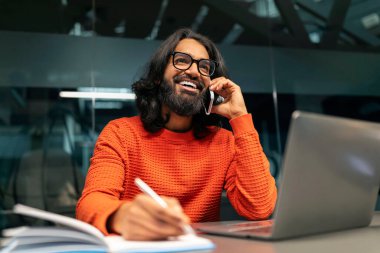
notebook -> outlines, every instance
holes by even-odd
[[[184,235],[176,237],[172,237],[167,240],[153,241],[134,241],[126,240],[117,235],[104,236],[99,230],[87,223],[68,217],[26,206],[20,204],[16,204],[13,209],[13,213],[45,220],[57,224],[57,226],[39,227],[26,227],[10,228],[2,230],[2,235],[4,239],[1,246],[2,248],[1,252],[23,253],[36,252],[42,253],[63,252],[98,252],[130,252],[137,253],[141,252],[145,253],[152,252],[185,252],[202,250],[212,250],[215,246],[210,240],[194,235]]]
[[[273,219],[266,221],[234,221],[198,224],[195,228],[199,231],[212,234],[250,238],[273,239],[283,239],[293,237],[347,229],[368,226],[371,220],[375,206],[380,184],[380,124],[332,116],[297,111],[292,114],[292,118],[280,176],[279,194]]]

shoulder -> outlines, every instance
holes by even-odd
[[[108,127],[114,127],[119,128],[128,127],[137,128],[142,127],[142,123],[139,116],[135,116],[131,117],[125,117],[112,120],[105,126]]]
[[[137,133],[141,133],[145,132],[141,121],[139,116],[134,116],[132,117],[125,117],[112,120],[106,125],[102,131],[101,135],[107,134],[111,134],[121,136],[119,135],[125,136],[126,134]]]

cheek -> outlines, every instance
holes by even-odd
[[[165,70],[164,73],[164,79],[169,80],[167,81],[172,81],[174,77],[178,75],[180,71],[176,69],[173,67],[168,66]]]
[[[211,79],[209,78],[203,78],[202,80],[205,86],[206,87],[210,86],[211,82]]]
[[[170,75],[170,71],[168,67],[167,67],[164,72],[164,76],[163,74],[164,79],[168,79],[168,78]]]

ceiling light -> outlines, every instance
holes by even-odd
[[[363,25],[366,29],[370,29],[379,25],[380,23],[380,18],[378,14],[377,13],[373,13],[366,16],[362,17],[361,21]]]
[[[61,91],[59,94],[60,97],[65,98],[76,98],[89,99],[110,100],[134,100],[135,98],[135,94],[128,88],[118,88],[98,87],[80,87],[75,91]]]

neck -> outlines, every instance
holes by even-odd
[[[192,125],[192,116],[181,116],[173,112],[165,105],[162,108],[162,116],[165,118],[168,114],[170,115],[169,120],[165,125],[165,128],[171,131],[178,132],[185,132],[191,129]]]

